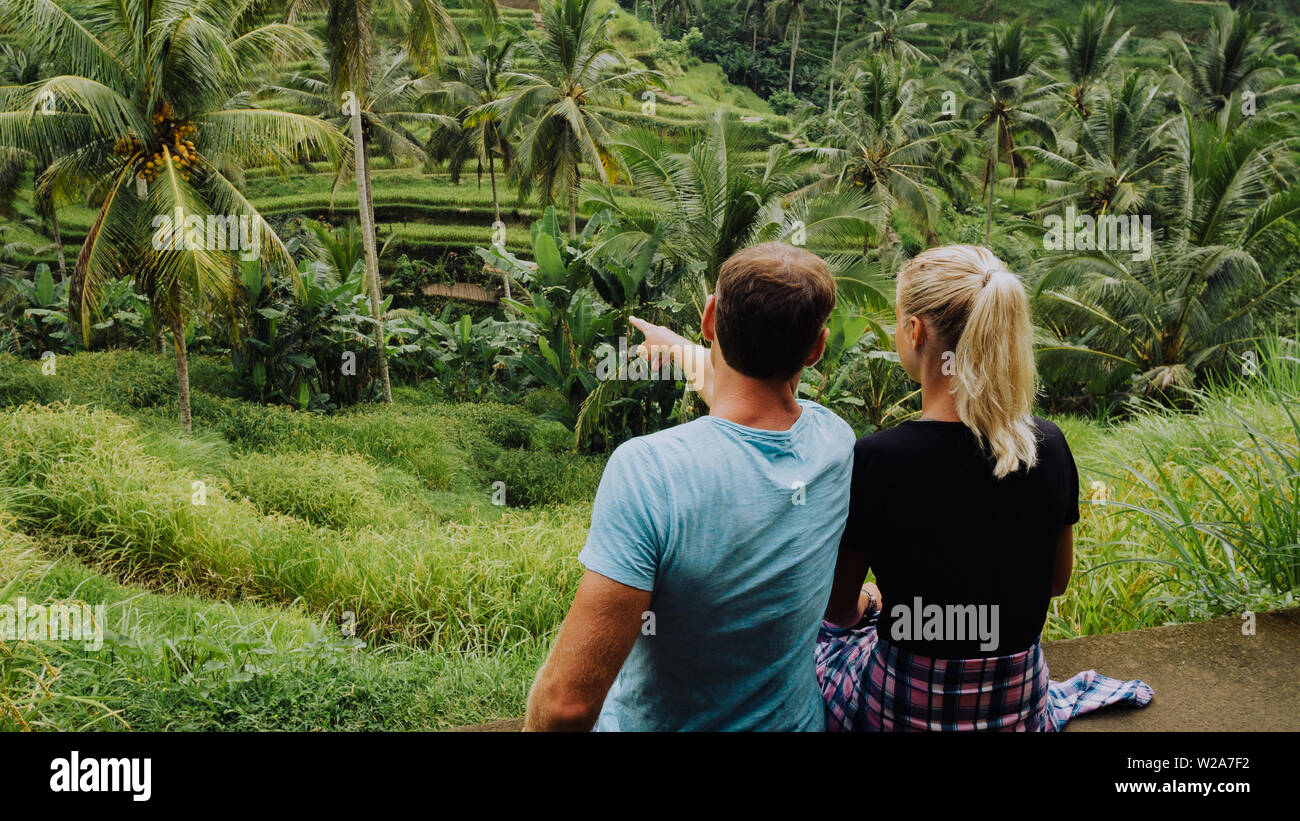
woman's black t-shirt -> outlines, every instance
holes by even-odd
[[[1014,654],[1029,648],[1041,633],[1050,599],[1058,543],[1063,527],[1079,521],[1077,468],[1063,434],[1054,423],[1034,418],[1039,440],[1037,465],[996,480],[992,460],[973,433],[961,422],[917,420],[862,438],[856,443],[850,509],[842,545],[868,555],[885,603],[878,624],[878,636],[902,650],[936,658],[976,658]]]

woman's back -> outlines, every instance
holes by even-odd
[[[1052,422],[1034,418],[1039,457],[1035,466],[995,478],[991,459],[970,430],[960,422],[917,420],[861,439],[856,445],[850,514],[842,543],[845,548],[867,553],[885,604],[877,627],[880,638],[903,651],[936,658],[965,659],[1008,655],[1028,649],[1040,635],[1049,603],[1061,530],[1078,521],[1078,478],[1073,458],[1060,430]]]

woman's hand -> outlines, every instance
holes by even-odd
[[[883,603],[882,597],[878,586],[872,582],[867,582],[862,586],[859,599],[860,614],[859,620],[877,610],[882,609]]]
[[[633,316],[628,321],[645,335],[645,339],[636,349],[636,354],[649,360],[651,369],[659,369],[665,360],[670,364],[677,364],[707,406],[711,404],[713,389],[713,370],[708,349],[693,343],[669,329]]]

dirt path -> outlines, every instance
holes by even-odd
[[[1227,617],[1199,623],[1156,628],[1045,643],[1044,647],[1052,677],[1060,681],[1088,668],[1117,678],[1140,678],[1152,686],[1156,697],[1143,709],[1112,709],[1075,719],[1066,731],[1300,731],[1300,607],[1257,615],[1254,635],[1243,635],[1243,619]],[[523,719],[508,719],[459,729],[471,732],[518,731]]]

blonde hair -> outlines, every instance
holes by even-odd
[[[1028,300],[1022,283],[989,248],[969,245],[948,245],[925,251],[913,258],[899,274],[897,309],[900,315],[925,317],[947,351],[953,351],[951,389],[959,418],[993,454],[995,477],[1002,478],[1023,466],[1031,469],[1037,462],[1037,439],[1030,411],[1038,387]]]

